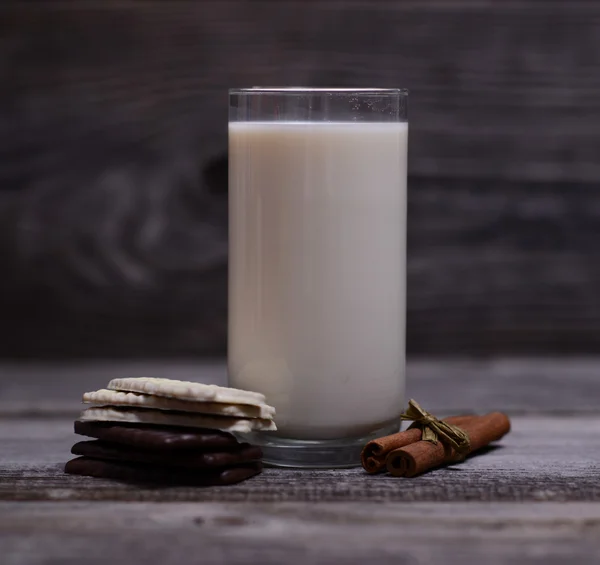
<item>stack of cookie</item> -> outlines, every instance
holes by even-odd
[[[259,473],[262,469],[260,448],[237,441],[233,434],[277,430],[274,421],[275,411],[260,393],[197,383],[157,378],[123,378],[110,381],[107,388],[84,394],[83,401],[94,406],[84,410],[75,425],[75,433],[97,439],[90,441],[82,441],[73,446],[72,453],[79,456],[66,464],[65,473],[115,479],[127,481],[195,485],[220,485],[237,483]]]

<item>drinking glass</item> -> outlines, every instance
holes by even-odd
[[[407,91],[399,89],[254,88],[230,90],[229,137],[229,293],[228,368],[231,386],[262,392],[276,409],[277,432],[245,434],[244,439],[263,447],[265,462],[281,466],[306,467],[337,467],[359,465],[361,448],[368,440],[397,431],[404,402],[405,359],[406,202],[407,154]]]

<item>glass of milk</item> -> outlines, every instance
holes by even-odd
[[[261,392],[277,410],[275,433],[247,435],[243,438],[263,447],[266,463],[293,467],[337,467],[358,465],[360,451],[368,440],[397,431],[404,402],[405,364],[406,196],[407,165],[407,91],[395,89],[255,88],[230,90],[229,139],[229,306],[228,367],[231,386]]]

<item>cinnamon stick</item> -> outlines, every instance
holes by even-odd
[[[413,477],[434,468],[457,461],[457,456],[456,452],[439,441],[435,444],[425,441],[418,441],[389,452],[386,461],[386,468],[393,476],[408,477]],[[474,417],[458,425],[469,435],[470,449],[469,454],[474,452],[494,441],[498,440],[510,431],[510,421],[504,413],[495,412],[484,416]]]
[[[373,474],[386,470],[386,461],[389,453],[395,450],[420,441],[422,437],[422,429],[415,427],[390,435],[375,439],[366,444],[361,454],[361,462],[363,467],[368,473]],[[444,420],[445,422],[462,427],[462,424],[480,416],[463,415],[450,417]]]

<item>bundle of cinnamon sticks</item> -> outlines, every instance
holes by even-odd
[[[375,474],[386,470],[394,476],[405,477],[413,477],[434,468],[453,463],[501,438],[510,431],[510,420],[504,413],[494,412],[483,416],[469,415],[450,417],[441,421],[457,427],[466,432],[469,442],[467,452],[459,454],[448,442],[439,440],[435,442],[423,440],[423,427],[417,425],[398,433],[373,440],[366,445],[361,454],[362,467],[369,473]]]

